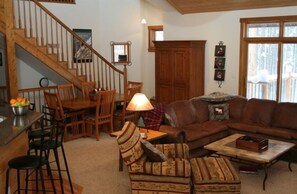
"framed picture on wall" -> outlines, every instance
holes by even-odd
[[[226,47],[225,45],[216,45],[215,48],[215,56],[220,57],[226,56],[225,55]]]
[[[74,62],[80,63],[83,62],[92,62],[92,53],[90,49],[89,49],[87,45],[91,46],[92,46],[92,30],[90,29],[73,29],[74,32],[83,40],[88,44],[86,45],[81,43],[74,35],[73,38],[73,58]]]
[[[215,60],[214,68],[219,69],[224,69],[225,67],[225,58],[220,58],[216,57]]]
[[[225,75],[225,70],[217,69],[215,71],[214,80],[219,81],[224,81]]]

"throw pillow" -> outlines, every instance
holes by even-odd
[[[212,120],[216,120],[220,121],[229,119],[229,104],[215,104],[213,105],[208,105],[209,111],[209,119]]]
[[[167,161],[167,157],[160,151],[156,148],[149,142],[145,140],[141,139],[141,144],[145,154],[150,162],[162,162]]]
[[[154,109],[150,111],[146,111],[141,113],[141,115],[144,121],[145,127],[145,128],[155,130],[159,130],[159,128],[161,124],[163,119],[164,109],[164,104],[160,103],[157,103],[153,104]]]

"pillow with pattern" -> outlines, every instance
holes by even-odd
[[[149,142],[145,140],[141,139],[141,144],[145,154],[150,162],[162,162],[167,161],[167,157],[165,156],[163,152],[160,151],[156,148]]]
[[[208,105],[209,113],[209,119],[212,120],[219,120],[217,121],[228,120],[229,118],[229,104],[227,104],[223,103],[225,104],[218,104]]]

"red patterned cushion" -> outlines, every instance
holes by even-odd
[[[155,103],[157,104],[153,104],[154,108],[154,109],[150,111],[146,111],[141,113],[145,124],[145,128],[149,129],[158,130],[159,130],[159,128],[163,119],[164,111],[164,104],[160,103]]]

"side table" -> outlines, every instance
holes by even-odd
[[[146,133],[147,135],[147,136],[146,140],[150,142],[154,142],[161,139],[162,138],[166,137],[167,135],[167,133],[162,132],[154,130],[147,129],[143,128],[140,128],[140,132],[142,133]],[[119,154],[119,171],[123,171],[123,161],[120,151]],[[111,132],[110,136],[115,137],[119,136],[122,132],[123,131],[117,131],[112,133]]]

